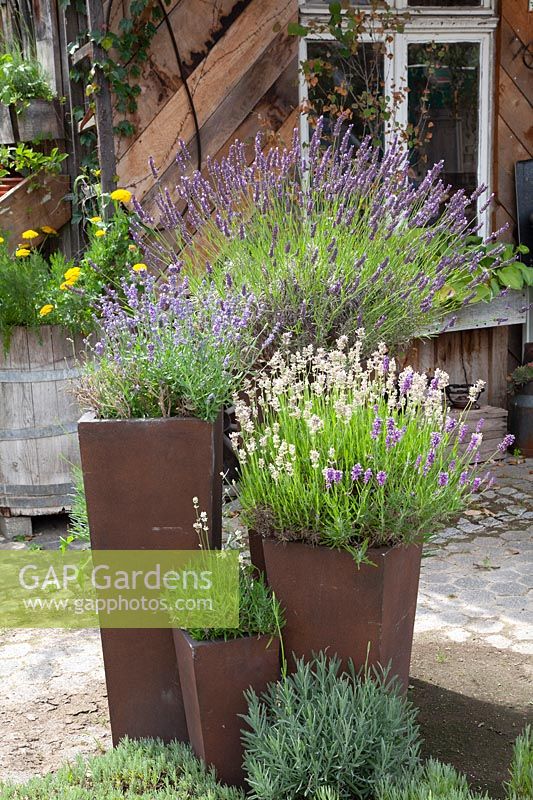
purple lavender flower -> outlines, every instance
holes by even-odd
[[[462,423],[459,428],[458,437],[458,439],[459,443],[463,443],[466,437],[468,430],[468,426],[464,423]]]
[[[447,417],[446,419],[445,426],[445,432],[448,433],[452,432],[455,428],[457,424],[457,420],[455,418],[451,417]]]
[[[342,480],[343,476],[343,470],[338,470],[332,467],[327,467],[322,470],[325,481],[327,490],[331,488],[333,484],[338,484]]]
[[[472,492],[477,492],[483,480],[479,477],[475,477],[472,482],[471,486],[472,488]]]
[[[448,485],[449,480],[449,476],[448,472],[440,472],[438,476],[438,483],[439,487],[444,487]]]
[[[502,441],[498,444],[498,450],[504,454],[510,446],[511,447],[515,441],[515,436],[511,434],[507,434]]]
[[[363,468],[360,463],[356,463],[353,467],[351,471],[351,477],[352,481],[356,481],[357,480],[362,476],[364,472]]]
[[[376,480],[379,485],[379,486],[383,487],[385,483],[387,478],[387,474],[385,471],[381,470],[377,472],[376,476]]]
[[[371,434],[371,438],[375,440],[379,437],[382,427],[382,421],[380,417],[375,417],[372,427]]]
[[[476,428],[476,433],[482,432],[481,431],[485,423],[485,419],[484,418],[480,418],[477,423]]]
[[[365,470],[363,478],[365,484],[369,484],[368,483],[372,478],[372,470],[369,468]]]
[[[432,432],[430,437],[431,447],[433,449],[437,448],[441,441],[441,434],[437,432]]]
[[[469,474],[467,470],[461,472],[459,480],[460,485],[463,486],[467,483]]]
[[[478,449],[481,444],[482,440],[482,433],[475,432],[471,434],[470,442],[467,447],[467,452],[472,452]]]

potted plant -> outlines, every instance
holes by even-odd
[[[533,361],[515,369],[509,378],[509,392],[512,396],[509,403],[509,428],[515,436],[517,446],[525,457],[533,457]]]
[[[0,139],[1,143],[27,142],[38,138],[63,139],[63,123],[56,92],[51,89],[49,77],[35,55],[22,52],[18,47],[14,46],[0,53]]]
[[[464,508],[473,493],[489,483],[490,477],[479,478],[476,466],[470,467],[471,454],[482,444],[481,429],[472,431],[465,453],[459,450],[468,433],[463,422],[447,417],[444,402],[445,373],[438,370],[431,381],[407,367],[400,375],[383,344],[364,364],[361,360],[362,335],[359,331],[357,343],[349,350],[344,336],[330,352],[310,347],[292,354],[282,351],[272,356],[264,375],[246,387],[247,397],[234,400],[241,433],[235,435],[241,470],[238,490],[245,523],[261,538],[267,580],[285,610],[284,646],[287,653],[306,658],[321,650],[357,665],[392,663],[392,673],[407,687],[422,546],[446,520]]]
[[[277,681],[280,675],[280,633],[283,622],[282,610],[271,590],[266,585],[262,576],[258,576],[250,565],[241,564],[239,570],[239,625],[235,628],[174,629],[173,634],[189,739],[194,752],[208,764],[214,766],[219,780],[230,785],[242,785],[244,777],[242,769],[243,753],[241,738],[242,717],[248,709],[244,693],[250,689],[256,692],[263,692],[269,683]],[[206,531],[205,521],[197,524]]]
[[[140,262],[131,269],[131,282],[122,285],[125,301],[113,290],[101,302],[101,338],[92,346],[78,386],[79,403],[90,411],[79,420],[78,432],[92,546],[101,549],[189,549],[198,547],[194,526],[195,520],[190,500],[195,494],[213,522],[209,537],[210,547],[221,546],[222,457],[222,408],[240,384],[241,376],[256,359],[256,338],[252,331],[256,303],[251,295],[235,289],[222,304],[208,286],[202,298],[192,298],[176,264],[169,268],[167,281],[157,281]],[[104,630],[102,636],[113,738],[115,742],[125,735],[184,739],[187,735],[171,630]]]

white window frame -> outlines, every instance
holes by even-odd
[[[494,11],[495,0],[482,0],[482,6],[448,9],[452,13],[443,14],[443,8],[423,8],[417,9],[407,5],[407,0],[395,0],[394,8],[407,11],[409,16],[402,33],[394,33],[392,42],[387,47],[394,55],[394,59],[385,59],[384,83],[386,93],[390,93],[393,85],[400,86],[407,78],[408,44],[431,42],[471,42],[479,45],[479,75],[478,148],[477,181],[487,187],[487,192],[478,201],[478,217],[481,224],[480,235],[487,236],[491,229],[491,208],[481,214],[481,209],[491,191],[492,181],[495,67],[495,52],[494,33],[499,20]],[[310,19],[328,19],[327,4],[319,5],[300,0],[300,14],[303,24]],[[314,33],[299,40],[299,63],[307,59],[307,41],[333,40],[330,35]],[[300,114],[300,129],[302,142],[306,144],[309,140],[308,115]],[[407,124],[407,96],[397,110],[395,121],[401,125]],[[305,78],[300,72],[300,102],[307,100],[308,94]],[[370,41],[372,37],[362,37],[362,41]]]

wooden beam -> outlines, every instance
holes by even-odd
[[[190,76],[189,85],[194,101],[200,126],[204,126],[220,105],[221,95],[231,93],[246,74],[270,47],[278,35],[277,30],[285,31],[289,22],[297,12],[296,0],[253,0]],[[152,179],[147,160],[153,154],[160,169],[166,170],[174,159],[180,137],[190,144],[196,132],[187,92],[183,86],[153,120],[143,133],[128,150],[120,161],[118,168],[122,181],[134,189],[141,200],[151,187]]]
[[[115,186],[116,164],[113,124],[113,111],[111,94],[109,84],[100,66],[94,66],[94,81],[98,87],[95,93],[95,112],[98,140],[98,152],[101,175],[101,184],[102,192],[111,192]],[[103,31],[105,27],[102,0],[87,0],[87,8],[89,29]],[[93,55],[95,62],[104,62],[108,55],[101,46],[93,43]],[[108,206],[107,213],[111,210]]]
[[[531,158],[533,154],[533,109],[530,103],[506,72],[502,69],[500,74],[499,91],[500,95],[499,110],[500,115],[524,149],[528,152]]]

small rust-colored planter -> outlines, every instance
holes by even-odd
[[[346,667],[348,659],[352,659],[356,667],[381,664],[384,668],[391,662],[391,675],[397,675],[406,691],[408,682],[422,548],[418,546],[370,549],[367,556],[375,565],[363,564],[358,568],[349,552],[322,547],[315,547],[299,542],[283,542],[264,538],[263,550],[268,582],[285,612],[286,623],[283,632],[284,647],[289,667],[293,667],[292,653],[310,660],[313,653],[324,650],[332,657],[335,653]]]
[[[184,630],[176,629],[173,632],[190,742],[196,755],[215,767],[219,780],[230,785],[243,785],[244,775],[242,768],[243,750],[241,739],[242,719],[239,715],[246,713],[248,707],[243,693],[250,687],[257,693],[264,691],[268,683],[277,681],[280,676],[280,650],[279,639],[268,635],[244,637],[227,641],[194,641]]]
[[[100,420],[87,413],[79,422],[78,430],[92,548],[102,550],[173,550],[196,549],[199,541],[192,524],[196,521],[192,498],[198,496],[200,509],[208,513],[212,547],[220,547],[222,487],[220,473],[222,466],[222,417],[214,424],[191,418]],[[113,742],[127,735],[131,738],[157,737],[167,741],[174,739],[187,740],[187,729],[171,629],[103,629],[101,633]]]

